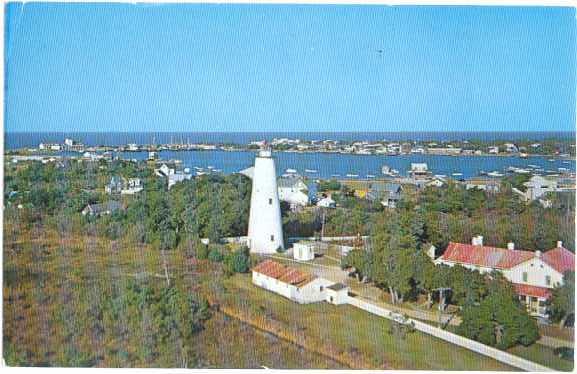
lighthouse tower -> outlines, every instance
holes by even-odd
[[[248,234],[250,251],[254,253],[275,253],[278,248],[284,248],[281,215],[278,193],[276,172],[274,159],[270,148],[265,148],[261,149],[255,159],[252,184],[252,188]]]

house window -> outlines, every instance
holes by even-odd
[[[323,288],[325,287],[321,286],[320,287],[320,291],[323,291]]]
[[[527,272],[523,272],[522,276],[523,278],[523,282],[527,282],[528,280],[528,274]]]
[[[333,298],[331,295],[330,300],[331,304],[333,302]]]
[[[272,205],[272,198],[269,198],[269,205]]]
[[[548,274],[545,278],[545,282],[547,286],[550,286],[551,284],[551,278]]]
[[[271,242],[275,241],[274,240],[274,235],[271,235]]]

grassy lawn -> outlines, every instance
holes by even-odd
[[[518,346],[508,349],[508,352],[546,366],[552,369],[563,371],[573,371],[573,362],[562,359],[555,355],[552,348],[538,344],[534,344],[528,347]]]
[[[506,365],[418,332],[407,334],[404,340],[389,333],[390,323],[386,320],[350,306],[335,306],[324,303],[301,305],[252,285],[248,275],[237,275],[223,282],[227,291],[220,295],[221,301],[240,309],[250,309],[255,313],[264,313],[290,327],[302,330],[309,336],[317,338],[319,342],[331,342],[346,351],[358,351],[371,358],[374,368],[386,366],[396,369],[463,370],[513,370]]]

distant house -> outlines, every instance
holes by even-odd
[[[192,179],[192,174],[188,172],[186,168],[184,172],[175,170],[177,169],[168,167],[166,164],[162,164],[161,168],[155,169],[155,174],[158,176],[167,178],[168,188],[169,189],[176,184],[183,181]]]
[[[192,174],[180,172],[176,172],[168,175],[168,189],[169,189],[177,183],[187,180],[189,180],[192,178]]]
[[[271,260],[265,260],[255,266],[252,270],[252,283],[260,287],[278,294],[298,303],[304,304],[325,301],[335,304],[342,304],[347,302],[348,298],[348,287],[307,273],[295,268],[289,267]]]
[[[111,214],[115,212],[123,209],[122,205],[117,201],[110,201],[105,203],[99,204],[88,204],[82,211],[82,215],[97,216]]]
[[[439,176],[434,176],[430,181],[426,182],[425,186],[429,187],[435,187],[439,188],[444,186],[447,182],[445,179]]]
[[[558,187],[557,180],[552,178],[548,178],[536,175],[531,177],[530,181],[523,183],[526,188],[525,195],[526,200],[536,200],[540,198],[549,192],[553,192],[557,191]]]
[[[488,192],[493,193],[498,193],[500,189],[500,180],[492,178],[473,178],[466,181],[465,185],[467,190],[475,188]]]
[[[382,205],[386,207],[394,208],[399,200],[401,199],[401,195],[403,190],[402,185],[397,183],[379,182],[374,182],[370,184],[370,185],[366,195],[366,199],[373,201],[381,201]]]
[[[113,176],[110,181],[105,187],[105,192],[108,194],[120,194],[123,188],[124,184],[124,182],[122,178],[118,176]]]
[[[326,196],[320,199],[319,199],[316,205],[320,207],[329,208],[336,208],[336,203],[330,196]]]
[[[125,195],[130,194],[134,194],[142,191],[143,187],[142,182],[140,178],[131,178],[127,179],[117,176],[113,176],[110,182],[105,186],[105,190],[107,194],[120,194]]]
[[[121,191],[121,194],[134,194],[142,191],[143,187],[142,182],[140,178],[130,178],[124,182],[124,187]]]
[[[557,242],[557,247],[543,253],[536,251],[516,250],[513,243],[509,243],[507,248],[500,248],[484,246],[482,236],[473,237],[472,244],[450,243],[442,256],[434,260],[435,264],[443,264],[451,266],[458,264],[467,268],[485,273],[493,271],[499,271],[512,283],[519,298],[526,306],[528,311],[534,316],[547,317],[546,301],[550,299],[554,287],[563,283],[563,272],[575,269],[574,254],[563,247],[562,242]]]
[[[168,167],[166,164],[161,164],[163,165],[159,168],[154,170],[156,175],[162,177],[167,177],[170,175],[175,173],[175,169],[173,168]]]
[[[309,204],[308,188],[302,177],[295,175],[284,177],[279,178],[277,182],[278,190],[279,200],[284,201],[290,204],[292,210],[299,206],[305,206]]]

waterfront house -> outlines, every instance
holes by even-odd
[[[514,243],[508,243],[507,248],[500,248],[483,245],[483,236],[475,236],[470,244],[457,243],[451,242],[441,256],[433,261],[436,265],[441,264],[451,266],[458,265],[485,273],[493,271],[499,271],[512,283],[519,298],[526,306],[530,314],[534,316],[546,318],[547,314],[546,302],[550,299],[554,287],[563,283],[563,273],[570,270],[574,271],[575,265],[574,254],[565,248],[561,241],[557,242],[557,247],[545,252],[521,250],[515,249]]]
[[[506,152],[511,153],[518,153],[519,151],[519,150],[515,144],[511,143],[506,143],[505,142],[504,147],[506,151]]]
[[[420,178],[424,178],[428,177],[431,173],[428,169],[428,165],[425,163],[411,163],[411,168],[409,171],[409,175],[413,178],[415,179]]]
[[[291,175],[279,178],[277,182],[279,200],[289,203],[291,210],[295,210],[300,206],[304,206],[308,205],[309,201],[308,188],[302,177],[298,175]]]
[[[98,204],[89,204],[81,211],[82,215],[97,216],[111,214],[115,212],[123,209],[122,205],[117,201],[107,201],[109,202]]]
[[[446,155],[457,155],[461,153],[462,152],[462,148],[453,147],[439,148],[428,147],[427,149],[427,153],[429,154]]]
[[[287,266],[271,260],[265,260],[252,268],[252,283],[269,291],[273,292],[298,303],[304,304],[325,301],[335,304],[339,304],[346,303],[348,296],[348,287],[342,285],[337,287],[336,283],[323,278],[318,277],[295,268]]]

